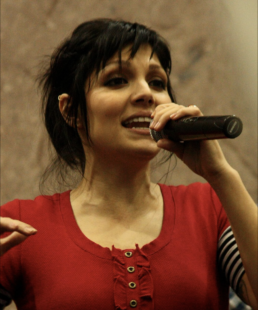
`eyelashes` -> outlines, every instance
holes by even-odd
[[[108,80],[108,81],[103,84],[106,86],[118,86],[123,85],[128,83],[126,79],[121,77],[114,77],[116,78],[112,78]]]
[[[128,84],[128,80],[122,77],[115,77],[108,80],[108,81],[104,83],[105,86],[112,87],[121,86],[127,84]],[[149,86],[154,88],[159,89],[165,90],[166,88],[166,84],[163,80],[159,79],[154,79],[148,82]]]
[[[152,80],[150,83],[149,81],[149,85],[154,87],[163,89],[164,90],[166,89],[166,85],[164,81],[159,79],[156,79]]]

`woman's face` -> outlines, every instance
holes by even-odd
[[[83,136],[82,140],[87,152],[90,151],[103,156],[110,156],[117,159],[120,155],[124,158],[128,156],[132,159],[138,157],[152,158],[160,151],[155,142],[151,139],[149,131],[150,116],[157,105],[171,102],[166,86],[167,84],[167,76],[158,59],[155,53],[150,60],[152,50],[149,45],[143,45],[139,49],[134,58],[130,59],[130,46],[126,48],[122,51],[122,67],[119,66],[119,59],[117,54],[108,61],[104,69],[100,71],[98,77],[92,76],[91,85],[90,89],[86,93],[86,97],[89,125],[89,135],[94,145],[88,148]]]

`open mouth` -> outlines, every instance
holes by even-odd
[[[149,129],[150,123],[152,120],[151,118],[147,117],[135,117],[121,124],[124,126],[124,127],[134,129]]]

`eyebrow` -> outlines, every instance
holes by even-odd
[[[121,64],[122,66],[131,67],[131,64],[129,60],[125,61],[126,60],[121,60],[121,63],[119,60],[116,60],[108,62],[107,61],[106,66],[108,66],[114,64],[121,66],[119,65]],[[149,67],[151,69],[159,69],[164,70],[164,69],[161,65],[157,64],[150,64]]]
[[[115,60],[113,61],[107,62],[105,67],[113,64],[117,65],[121,65],[120,64],[127,67],[131,67],[131,64],[128,59],[127,61],[123,60],[119,61],[120,60]]]

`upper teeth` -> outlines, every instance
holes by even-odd
[[[136,117],[134,118],[129,120],[124,123],[127,124],[135,122],[150,122],[153,120],[149,117]]]

